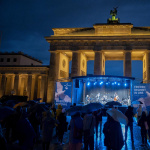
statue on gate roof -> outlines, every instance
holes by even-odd
[[[110,11],[110,16],[111,14],[112,18],[109,18],[107,21],[107,23],[112,24],[116,23],[114,24],[119,23],[120,23],[120,19],[118,18],[116,18],[117,12],[117,8],[119,7],[115,7],[113,8],[115,9]]]

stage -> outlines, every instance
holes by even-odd
[[[99,102],[103,104],[104,105],[108,102],[112,101],[116,101],[120,103],[124,106],[126,106],[131,105],[132,97],[132,81],[135,79],[131,77],[113,76],[108,76],[104,75],[98,76],[90,75],[92,76],[86,76],[74,77],[72,78],[73,82],[73,86],[72,101],[74,103],[80,103],[87,104],[93,102]]]
[[[96,75],[90,75],[86,76],[83,76],[73,77],[66,79],[60,79],[56,81],[55,98],[55,103],[56,105],[60,104],[65,107],[68,107],[74,103],[78,104],[82,104],[84,105],[95,102],[100,103],[104,105],[108,102],[112,101],[116,101],[120,103],[121,103],[121,105],[127,107],[125,106],[131,105],[132,99],[132,81],[136,78],[128,77],[116,76]]]

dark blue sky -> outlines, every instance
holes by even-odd
[[[10,52],[12,51],[16,52],[21,51],[38,59],[42,60],[44,64],[49,65],[49,45],[43,37],[53,35],[52,28],[75,27],[92,27],[96,23],[106,23],[108,18],[110,17],[110,10],[114,7],[119,6],[118,11],[117,17],[119,17],[121,23],[131,23],[135,26],[150,26],[150,0],[127,0],[123,1],[119,0],[0,0],[0,31],[2,34],[1,40],[0,51],[4,52],[6,51]],[[122,72],[122,63],[115,64],[115,62],[111,63],[106,62],[107,69],[105,70],[110,74],[116,72],[116,74]],[[135,72],[135,67],[139,65],[135,63],[133,73],[140,78],[142,78],[141,74]],[[112,67],[117,71],[112,71]]]

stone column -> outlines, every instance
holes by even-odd
[[[1,74],[1,78],[0,91],[0,96],[1,96],[5,95],[6,81],[6,75],[5,74]]]
[[[104,75],[105,73],[105,58],[104,54],[100,51],[95,51],[94,67],[94,75]]]
[[[35,74],[33,74],[32,77],[31,90],[31,100],[35,99],[34,98],[34,94],[35,84]]]
[[[38,90],[38,77],[40,76],[36,75],[35,74],[35,78],[34,91],[34,95],[33,99],[37,99],[38,97],[37,98]]]
[[[80,53],[78,52],[73,52],[72,57],[72,62],[71,73],[71,77],[78,76],[79,76],[80,70],[80,55],[79,57]]]
[[[146,51],[143,57],[143,83],[149,83],[150,81],[150,52],[147,51],[147,53]]]
[[[31,100],[31,96],[32,82],[32,74],[28,74],[28,79],[27,86],[27,90],[28,100]]]
[[[42,75],[41,78],[41,85],[40,92],[40,96],[44,102],[46,102],[47,96],[47,76],[46,75]]]
[[[14,90],[16,95],[20,94],[18,93],[19,81],[19,74],[15,74],[14,83]]]
[[[47,101],[48,103],[52,103],[54,102],[55,88],[56,80],[58,72],[58,71],[57,67],[59,62],[58,57],[56,52],[52,52],[50,56],[50,65],[48,77],[47,93]]]
[[[131,62],[132,64],[131,51],[125,51],[124,54],[124,76],[129,77],[133,76],[132,75]]]
[[[9,75],[8,74],[6,78],[8,79],[6,80],[5,93],[6,95],[10,95],[11,93],[11,76]]]

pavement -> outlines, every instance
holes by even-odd
[[[141,136],[140,133],[140,127],[138,126],[137,125],[136,119],[134,119],[133,127],[134,141],[134,146],[131,141],[130,131],[129,130],[131,129],[128,129],[128,132],[127,143],[123,146],[122,150],[150,150],[150,144],[148,141],[148,145],[144,147],[141,146],[142,142]],[[54,138],[51,145],[50,146],[49,150],[68,150],[69,144],[69,131],[64,134],[63,143],[65,144],[63,145],[58,144],[57,140],[58,139]],[[94,149],[97,150],[106,150],[106,147],[104,145],[104,135],[102,132],[101,139],[99,134],[97,140],[95,135],[94,137]],[[34,150],[42,150],[42,147],[41,142],[40,142],[35,145]],[[107,118],[108,117],[103,117],[102,126],[106,122]],[[126,126],[122,125],[123,136],[125,136],[125,127]],[[68,116],[67,115],[68,122],[70,121],[70,117]],[[82,146],[82,150],[84,150],[84,143]]]

